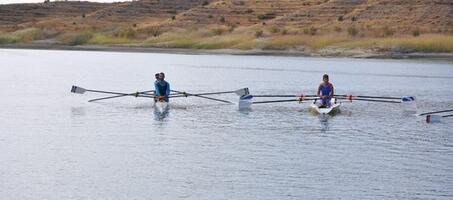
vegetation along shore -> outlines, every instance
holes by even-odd
[[[427,58],[452,58],[453,48],[453,3],[449,0],[379,0],[373,1],[351,0],[199,0],[141,0],[132,2],[102,3],[69,1],[50,2],[31,4],[12,4],[0,5],[0,48],[22,48],[133,51],[213,53],[282,55],[329,56],[404,58],[420,57]]]

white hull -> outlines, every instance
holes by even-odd
[[[319,104],[315,101],[310,105],[310,110],[315,113],[318,114],[326,115],[327,114],[335,114],[339,112],[340,110],[340,103],[336,103],[336,101],[333,97],[331,100],[331,106],[329,107],[323,108],[319,108]]]

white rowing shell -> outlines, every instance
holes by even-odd
[[[341,103],[336,103],[336,102],[335,98],[332,98],[331,101],[331,106],[329,107],[323,108],[319,108],[319,106],[314,100],[313,103],[311,105],[311,110],[316,113],[319,114],[334,114],[339,111]]]

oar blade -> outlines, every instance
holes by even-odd
[[[239,110],[250,110],[251,108],[253,96],[251,95],[242,95],[240,98],[238,106],[239,106]]]
[[[83,94],[86,92],[86,89],[76,86],[72,86],[71,91],[72,93]]]
[[[417,111],[417,105],[416,98],[413,96],[406,96],[401,98],[401,106],[402,110],[408,113],[416,113]]]
[[[402,97],[401,100],[402,103],[411,103],[416,101],[416,98],[413,96],[404,96],[406,97]]]
[[[243,88],[235,91],[233,92],[239,96],[244,96],[249,94],[249,89],[247,88]]]
[[[442,116],[438,115],[426,115],[426,122],[429,123],[440,123],[442,118]]]

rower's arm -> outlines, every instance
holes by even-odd
[[[317,95],[319,97],[321,97],[321,86],[320,84],[318,88]]]
[[[170,86],[170,85],[167,81],[167,86],[166,95],[164,95],[168,97],[170,94],[170,89],[171,91]]]
[[[154,84],[155,88],[155,96],[161,96],[159,88],[158,83],[156,83]]]
[[[334,87],[332,83],[331,88],[331,92],[330,97],[333,97],[334,95]]]

